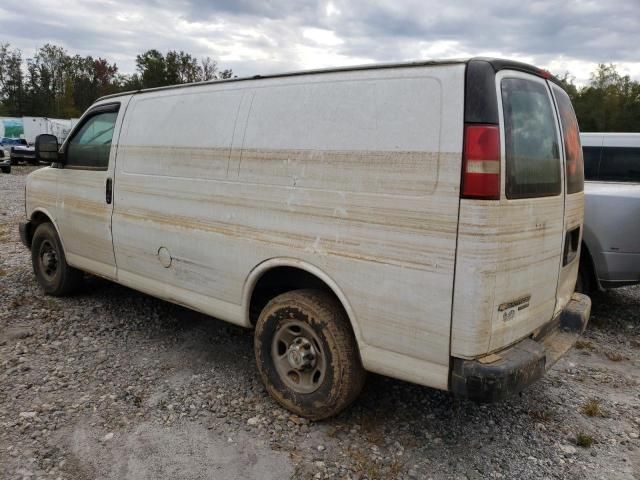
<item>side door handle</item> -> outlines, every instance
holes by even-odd
[[[112,197],[113,185],[112,178],[108,177],[106,181],[106,186],[105,199],[107,204],[111,204],[112,202]]]

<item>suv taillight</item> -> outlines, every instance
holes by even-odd
[[[489,199],[500,199],[500,134],[498,125],[485,125],[469,124],[465,125],[462,170],[462,185],[461,194],[462,198]]]

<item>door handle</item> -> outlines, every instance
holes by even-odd
[[[107,204],[111,204],[112,202],[112,195],[113,185],[112,178],[108,177],[106,181],[106,186],[105,199]]]

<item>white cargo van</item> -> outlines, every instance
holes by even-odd
[[[27,222],[20,227],[23,241],[31,249],[35,274],[46,294],[69,293],[88,272],[244,327],[255,328],[255,356],[265,387],[278,402],[296,413],[319,420],[337,413],[357,397],[368,370],[483,401],[498,400],[531,384],[569,348],[588,323],[590,299],[574,293],[583,220],[583,168],[577,123],[568,97],[547,71],[495,58],[347,68],[249,78],[145,90],[102,98],[86,112],[60,148],[52,136],[38,137],[38,156],[54,164],[29,175],[26,190]]]

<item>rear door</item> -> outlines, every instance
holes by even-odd
[[[563,156],[565,176],[565,217],[562,256],[558,284],[557,299],[555,313],[558,314],[568,302],[575,289],[579,266],[579,252],[582,241],[584,212],[584,164],[578,124],[570,99],[566,92],[556,85],[550,83],[559,119],[562,140],[561,144]]]
[[[489,351],[503,347],[527,335],[550,320],[557,308],[557,289],[563,241],[564,223],[564,173],[562,167],[559,127],[550,90],[546,80],[529,74],[506,70],[496,74],[496,82],[501,134],[502,191],[498,224],[500,253],[497,259],[490,344]]]
[[[492,66],[475,62],[468,66],[465,124],[466,129],[462,196],[460,204],[451,344],[452,355],[464,358],[474,358],[505,347],[527,336],[552,319],[558,303],[557,290],[561,264],[564,229],[564,170],[562,166],[561,135],[552,95],[547,81],[540,76],[507,69],[496,72]],[[469,135],[470,128],[498,132],[499,139],[494,141],[494,134],[477,141]],[[481,189],[468,190],[469,181],[478,178],[478,185],[490,186],[486,193]]]

